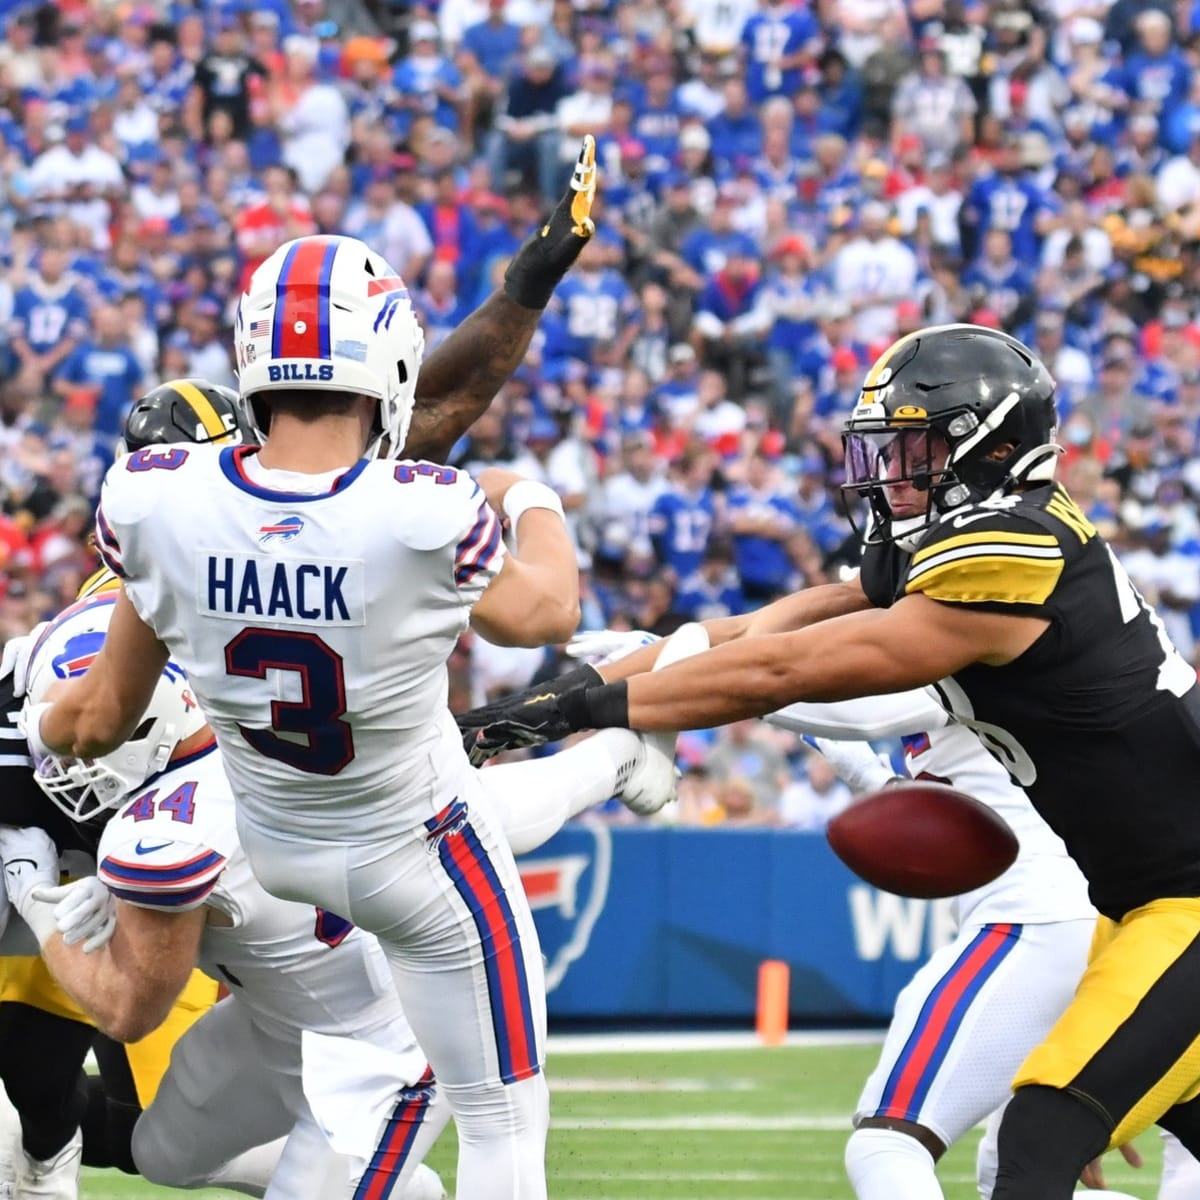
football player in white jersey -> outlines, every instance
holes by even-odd
[[[264,447],[149,449],[130,456],[109,471],[97,516],[97,543],[106,561],[125,581],[105,645],[89,672],[28,713],[26,728],[35,752],[94,758],[111,752],[132,733],[170,654],[184,669],[219,742],[237,802],[239,839],[259,880],[272,895],[331,910],[380,937],[406,1011],[461,1130],[458,1192],[483,1200],[543,1196],[547,1093],[544,1078],[544,986],[536,934],[514,862],[447,709],[446,658],[468,621],[494,641],[531,645],[567,639],[578,617],[578,576],[558,497],[545,486],[497,472],[480,482],[438,464],[364,457],[384,445],[395,454],[405,443],[423,340],[404,285],[384,260],[354,239],[318,236],[285,244],[258,269],[241,300],[235,333],[243,398],[266,437]],[[510,521],[519,549],[506,552],[497,510]]]
[[[1015,864],[994,882],[953,900],[957,937],[930,957],[900,994],[879,1060],[859,1099],[845,1163],[859,1200],[942,1200],[935,1165],[948,1147],[1007,1102],[1016,1069],[1065,1009],[1084,970],[1096,918],[1082,874],[1024,794],[970,730],[951,721],[944,708],[925,690],[830,704],[797,703],[767,718],[770,723],[810,737],[854,792],[862,793],[883,787],[894,775],[865,744],[869,740],[902,737],[909,771],[915,777],[950,783],[992,807],[1016,831],[1021,847]],[[640,631],[579,635],[567,650],[572,657],[593,659],[638,650],[652,639]],[[980,1196],[990,1197],[995,1175],[994,1142],[982,1143],[978,1163]]]
[[[951,721],[942,706],[923,690],[834,704],[794,704],[767,719],[773,724],[817,738],[817,746],[856,793],[877,790],[893,776],[864,743],[866,739],[902,737],[909,772],[912,776],[951,784],[991,806],[1015,831],[1021,844],[1016,862],[993,883],[953,899],[956,939],[934,952],[900,993],[878,1062],[859,1098],[844,1161],[858,1200],[942,1200],[935,1165],[947,1148],[1008,1101],[1012,1080],[1025,1057],[1046,1035],[1067,1006],[1084,971],[1096,918],[1083,877],[1064,847],[972,731]],[[984,1152],[978,1161],[978,1186],[982,1197],[990,1197],[995,1177],[995,1156]]]
[[[0,849],[17,908],[38,933],[50,968],[104,1031],[124,1041],[155,1028],[196,964],[229,985],[231,998],[204,1016],[179,1042],[157,1097],[139,1120],[133,1138],[133,1160],[146,1178],[175,1188],[220,1185],[278,1200],[442,1196],[440,1181],[419,1162],[449,1116],[403,1015],[378,941],[330,912],[270,897],[254,879],[236,836],[234,804],[215,743],[179,668],[169,661],[135,737],[108,757],[88,764],[51,758],[41,763],[37,782],[70,818],[84,821],[119,803],[119,813],[105,826],[98,851],[100,878],[120,903],[111,942],[90,956],[54,937],[54,905],[39,889],[57,883],[57,852],[42,830],[0,830]],[[639,812],[660,807],[674,793],[673,738],[648,742],[624,731],[609,731],[543,763],[508,764],[483,774],[506,836],[525,850],[539,844],[585,807],[616,792]],[[81,673],[103,644],[117,601],[111,592],[73,605],[42,632],[30,657],[29,695],[38,702],[57,679]],[[708,644],[696,626],[700,641],[677,634],[667,661]]]

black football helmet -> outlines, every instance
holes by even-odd
[[[1055,383],[1039,357],[1017,339],[993,329],[965,323],[927,328],[898,339],[872,366],[843,432],[846,471],[844,492],[867,499],[870,515],[864,534],[866,543],[905,542],[953,509],[1011,491],[1017,484],[1052,480],[1057,463]],[[929,496],[922,512],[892,512],[888,487],[899,482]]]
[[[128,415],[118,447],[118,457],[155,444],[189,443],[194,444],[234,444],[257,441],[242,414],[237,393],[232,389],[200,379],[177,379],[163,383],[138,400]]]

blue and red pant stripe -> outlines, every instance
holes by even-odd
[[[356,1188],[352,1200],[387,1200],[392,1194],[414,1145],[419,1130],[433,1098],[433,1074],[428,1071],[416,1088],[403,1092],[384,1128],[375,1152]]]
[[[971,1005],[990,978],[1016,946],[1023,930],[1020,924],[1001,923],[983,926],[928,996],[883,1089],[879,1106],[873,1115],[915,1122]]]
[[[533,1076],[540,1071],[533,1014],[519,931],[508,897],[484,848],[469,821],[441,838],[438,850],[440,860],[472,915],[482,946],[501,1081],[507,1085]]]

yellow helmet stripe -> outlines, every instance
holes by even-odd
[[[172,381],[171,385],[190,404],[207,433],[214,438],[228,435],[229,431],[207,396],[194,384],[186,380]]]
[[[102,567],[86,579],[79,589],[76,599],[84,599],[100,593],[119,589],[122,585],[120,580],[108,567]]]
[[[905,346],[923,331],[918,331],[903,336],[886,349],[872,365],[862,385],[862,390],[867,391],[880,386],[880,380],[889,363],[901,348]]]

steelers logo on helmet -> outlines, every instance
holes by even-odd
[[[843,429],[846,473],[843,486],[851,516],[867,543],[895,542],[905,549],[914,549],[921,532],[952,510],[1009,492],[1023,484],[1051,480],[1056,466],[1054,382],[1043,362],[1024,344],[999,330],[960,324],[928,328],[904,336],[885,351],[866,375],[860,398]]]
[[[202,379],[176,379],[161,384],[136,402],[127,417],[118,447],[118,456],[133,453],[148,446],[160,444],[234,444],[256,440],[243,418],[237,393],[231,389]]]

